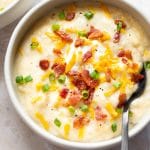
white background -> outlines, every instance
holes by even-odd
[[[3,69],[4,59],[5,54],[8,42],[11,35],[18,21],[15,21],[15,22],[4,28],[0,30],[0,150],[60,150],[60,148],[53,147],[53,146],[43,139],[30,130],[27,125],[24,124],[24,123],[14,109],[12,105],[8,96],[8,95],[4,81]],[[134,138],[130,140],[130,150],[150,150],[150,123],[144,130],[135,137]],[[134,5],[140,10],[144,12],[146,16],[150,19],[150,1],[148,0],[125,0],[127,1],[133,5]],[[120,146],[119,146],[112,148],[108,150],[120,150]],[[41,0],[37,0],[37,2],[39,1]]]

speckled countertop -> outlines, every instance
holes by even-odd
[[[0,150],[60,150],[60,148],[56,148],[40,137],[28,128],[28,126],[24,123],[16,112],[10,101],[6,88],[4,80],[3,70],[4,62],[4,58],[9,39],[15,27],[19,20],[18,20],[6,27],[0,30]],[[130,150],[150,150],[150,123],[145,129],[136,136],[130,140],[129,144],[130,148]],[[150,12],[149,14],[150,8],[150,1],[148,0],[125,0],[134,5],[140,10],[144,12],[146,16],[150,19]],[[120,150],[120,146],[116,146],[118,147],[111,148],[110,150]],[[39,1],[41,0],[37,0],[37,2]]]

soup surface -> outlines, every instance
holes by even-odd
[[[15,1],[16,0],[0,0],[0,12],[4,10],[5,10],[5,8],[9,6],[11,3]]]
[[[132,103],[129,114],[131,127],[138,123],[144,114],[150,114],[149,110],[150,106],[149,92],[150,88],[150,55],[148,38],[138,23],[128,14],[117,8],[99,3],[73,3],[68,5],[62,6],[53,10],[43,18],[34,24],[23,40],[17,52],[14,69],[14,83],[20,100],[24,108],[35,121],[39,125],[52,134],[68,140],[84,142],[92,142],[110,139],[121,134],[121,121],[122,107],[127,100],[137,88],[138,82],[145,77],[139,73],[144,62],[148,77],[146,89],[142,96]]]

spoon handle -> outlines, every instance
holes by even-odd
[[[129,113],[128,108],[124,107],[123,109],[122,120],[122,137],[121,150],[128,150],[128,120],[129,118],[128,113],[128,111]]]

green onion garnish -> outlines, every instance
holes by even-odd
[[[111,126],[112,131],[115,132],[117,131],[117,124],[115,123],[114,122]]]
[[[87,35],[88,34],[84,31],[79,31],[78,34],[78,36],[82,37],[86,37]]]
[[[150,61],[148,61],[144,63],[145,70],[146,69],[150,69]]]
[[[53,73],[52,72],[49,76],[49,81],[54,81],[55,79],[55,74]]]
[[[60,29],[60,25],[58,24],[53,24],[52,27],[53,32],[54,31],[58,31]]]
[[[43,84],[42,91],[44,92],[48,92],[50,88],[49,84],[45,84],[44,86]]]
[[[28,77],[27,75],[24,79],[25,83],[31,82],[33,79],[30,74]]]
[[[116,108],[116,113],[117,111],[120,115],[123,111],[122,108]]]
[[[66,79],[66,76],[64,75],[60,75],[58,79],[58,82],[62,84],[64,84]]]
[[[30,45],[31,49],[33,49],[33,50],[37,48],[39,45],[39,43],[37,42],[32,42]]]
[[[122,84],[121,82],[114,82],[113,85],[116,89],[120,88]]]
[[[90,10],[88,13],[87,11],[84,15],[86,18],[87,19],[89,20],[93,18],[94,14],[94,12],[93,14]]]
[[[75,108],[73,106],[69,106],[68,109],[71,114],[74,114],[75,112]]]
[[[120,32],[122,28],[122,22],[119,22],[117,25],[117,31]]]
[[[133,113],[130,109],[129,111],[129,117],[132,117],[133,115]]]
[[[86,99],[89,97],[89,92],[87,90],[83,90],[82,92],[82,96],[85,100]]]
[[[64,18],[65,20],[65,15],[64,11],[60,12],[58,15],[59,19],[63,20]]]
[[[90,77],[96,80],[99,78],[99,71],[98,73],[95,69],[94,71],[90,73]]]
[[[59,121],[57,118],[54,120],[54,124],[58,127],[62,126],[61,125],[60,119]]]
[[[25,77],[24,78],[21,74],[20,76],[17,76],[16,79],[16,83],[21,84],[23,84],[33,81],[33,79],[31,75],[29,75]]]
[[[17,76],[16,79],[16,83],[21,84],[25,83],[24,82],[24,80],[23,76]]]
[[[81,107],[81,111],[86,112],[88,112],[88,106],[86,105],[82,105]]]

